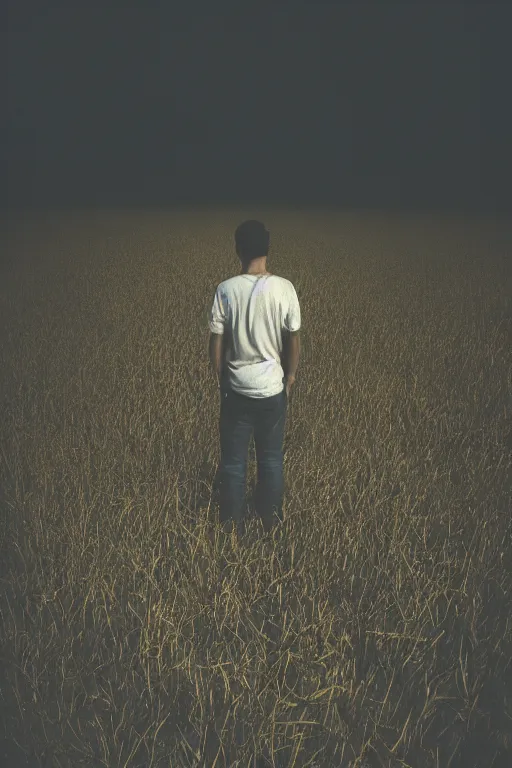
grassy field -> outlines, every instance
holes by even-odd
[[[511,228],[498,220],[311,211],[213,211],[14,214],[1,232],[5,255],[0,291],[1,476],[0,757],[5,766],[141,768],[212,766],[382,766],[499,768],[512,748],[512,329]],[[302,356],[288,411],[285,442],[285,522],[266,538],[253,517],[243,538],[225,535],[217,525],[214,482],[217,466],[219,397],[209,368],[207,315],[217,283],[240,270],[232,244],[235,226],[246,217],[262,218],[272,233],[268,269],[294,282],[302,309]],[[249,510],[256,471],[252,461],[248,481]]]

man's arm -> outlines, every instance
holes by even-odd
[[[220,381],[222,372],[224,353],[224,334],[218,334],[210,333],[209,344],[209,358],[211,366],[216,378],[217,385],[220,386]]]
[[[300,331],[294,332],[285,332],[283,336],[283,345],[282,366],[286,380],[291,382],[295,381],[296,374],[298,366],[301,348],[300,341]]]

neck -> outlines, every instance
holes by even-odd
[[[247,264],[242,264],[241,274],[267,274],[266,265],[266,257],[263,259],[256,259]]]

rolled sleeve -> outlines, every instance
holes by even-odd
[[[293,284],[291,287],[289,298],[289,307],[284,322],[285,328],[290,332],[295,332],[301,329],[301,314],[299,302],[297,294]]]
[[[228,306],[227,297],[219,286],[216,291],[212,306],[209,315],[209,329],[212,333],[220,335],[224,334],[225,328],[228,318]]]

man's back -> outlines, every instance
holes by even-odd
[[[284,372],[281,363],[283,351],[283,333],[296,333],[301,327],[300,307],[294,285],[288,280],[273,274],[257,275],[244,273],[225,280],[217,288],[209,320],[209,326],[212,333],[224,334],[226,338],[225,356],[226,374],[229,385],[235,392],[253,398],[270,397],[282,392]]]

